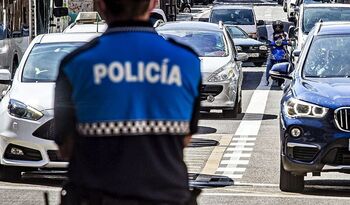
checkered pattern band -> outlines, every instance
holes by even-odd
[[[115,122],[109,122],[87,123],[80,123],[78,126],[78,130],[81,135],[86,136],[107,136],[130,135],[160,135],[164,134],[177,135],[185,135],[189,134],[190,130],[189,128],[190,126],[189,122],[185,121],[119,121]]]

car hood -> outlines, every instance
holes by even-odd
[[[10,99],[13,99],[19,101],[36,109],[40,111],[46,110],[50,110],[54,108],[54,95],[55,83],[18,83],[11,88],[10,95]]]
[[[201,63],[201,67],[202,77],[204,81],[207,77],[208,77],[215,71],[229,63],[231,61],[231,57],[200,57]]]
[[[261,42],[250,38],[234,38],[233,40],[235,45],[238,46],[251,45],[256,46],[265,45]]]
[[[329,78],[327,79],[323,78],[321,79],[311,79],[309,80],[297,79],[294,84],[293,89],[295,97],[298,99],[333,109],[337,109],[337,108],[346,106],[350,106],[350,79],[344,78]]]
[[[231,58],[232,57],[200,57],[201,63],[201,72],[204,73],[211,73],[217,70],[230,62]]]

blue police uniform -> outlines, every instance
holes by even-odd
[[[69,167],[69,177],[71,182],[79,187],[95,190],[110,194],[119,198],[134,199],[179,204],[183,204],[189,199],[187,168],[183,161],[183,140],[186,135],[194,134],[197,130],[198,117],[200,100],[199,91],[201,82],[200,61],[195,53],[188,47],[164,39],[156,33],[149,23],[138,22],[115,23],[101,36],[70,54],[62,61],[56,83],[55,104],[55,126],[56,142],[60,145],[68,137],[74,137],[74,148]]]

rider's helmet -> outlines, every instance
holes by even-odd
[[[283,32],[284,30],[284,25],[282,21],[278,20],[276,21],[274,21],[273,24],[273,29],[275,33],[278,32]]]

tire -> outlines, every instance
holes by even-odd
[[[225,110],[223,110],[223,114],[224,118],[236,118],[238,114],[240,114],[242,111],[242,100],[238,101],[238,97],[237,96],[235,105],[233,109]],[[241,93],[240,94],[241,96]]]
[[[241,114],[243,110],[242,103],[242,90],[240,90],[240,99],[236,107],[237,107],[237,114]]]
[[[265,62],[256,62],[253,64],[257,67],[262,67],[264,63]]]
[[[303,191],[304,189],[304,176],[300,176],[292,174],[292,173],[285,170],[283,166],[282,160],[281,159],[280,166],[280,190],[286,192],[294,192],[299,193]]]
[[[8,182],[12,182],[19,181],[21,178],[21,171],[20,169],[16,167],[6,166],[0,165],[0,180],[3,181]]]
[[[236,108],[231,110],[223,110],[223,117],[226,118],[232,119],[237,117],[237,112]]]
[[[12,80],[14,76],[17,69],[19,65],[19,61],[18,61],[17,57],[15,57],[12,64],[12,71],[11,69],[12,78]]]

